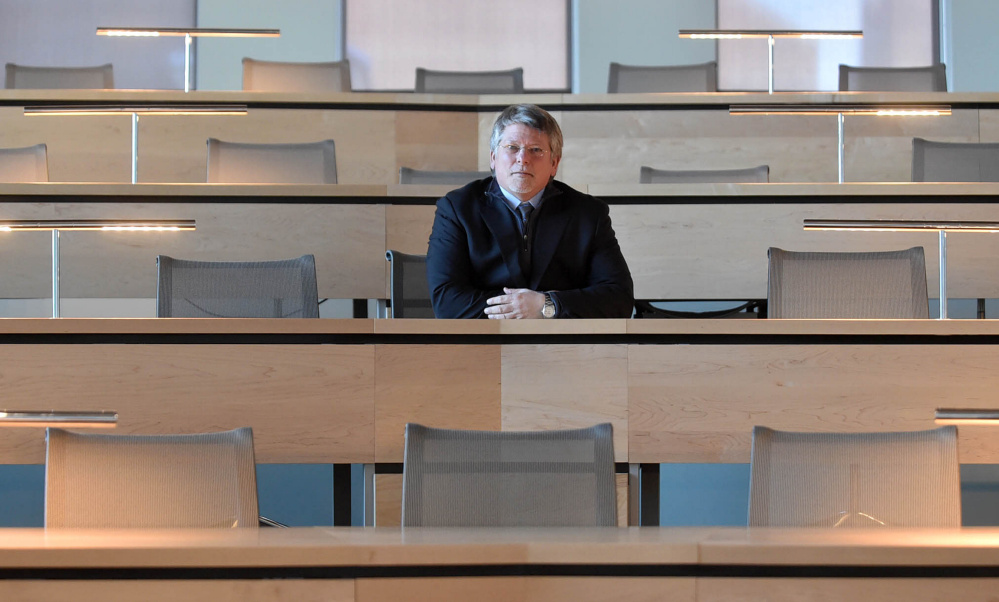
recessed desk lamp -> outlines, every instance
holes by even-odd
[[[768,42],[768,94],[774,94],[774,46],[776,38],[789,38],[822,40],[855,39],[863,37],[863,32],[859,30],[840,31],[820,30],[731,30],[709,29],[680,29],[678,38],[687,39],[755,39],[766,38]]]
[[[845,170],[844,166],[845,150],[844,119],[845,115],[878,116],[886,117],[895,116],[944,116],[952,114],[951,107],[947,105],[928,106],[822,105],[730,105],[730,115],[837,115],[838,122],[838,184],[845,181]]]
[[[203,116],[234,115],[247,115],[246,105],[185,105],[143,106],[68,105],[66,106],[25,106],[24,116],[85,116],[131,115],[132,122],[131,169],[131,184],[137,183],[138,150],[138,127],[140,115],[199,115]]]
[[[967,425],[999,426],[999,410],[985,409],[969,409],[941,408],[935,410],[935,423],[943,425],[954,425],[958,426]]]
[[[60,299],[60,230],[78,231],[112,231],[151,232],[176,231],[193,231],[196,227],[195,220],[0,220],[0,232],[29,231],[52,231],[52,317],[57,318],[61,316]]]
[[[832,231],[898,231],[915,232],[934,231],[938,233],[939,261],[939,319],[947,319],[946,269],[947,257],[947,232],[999,232],[999,222],[969,221],[949,221],[885,220],[847,220],[805,219],[803,222],[805,231],[817,230]]]
[[[169,36],[185,38],[185,58],[184,89],[185,93],[190,92],[191,60],[191,45],[193,37],[280,37],[280,29],[240,29],[218,28],[154,28],[132,27],[97,27],[96,34],[100,36],[123,37],[154,37]]]
[[[117,424],[118,416],[117,412],[111,411],[34,411],[12,410],[0,410],[0,427],[46,427],[69,428],[114,428]]]

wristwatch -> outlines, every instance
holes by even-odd
[[[550,319],[555,317],[556,309],[554,302],[550,294],[548,293],[544,293],[544,299],[545,297],[544,305],[542,311],[542,316],[546,319]]]

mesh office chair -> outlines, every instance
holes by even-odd
[[[669,184],[692,183],[769,183],[769,165],[761,165],[756,167],[741,169],[694,170],[663,170],[641,165],[639,183],[657,183]]]
[[[523,93],[523,68],[499,71],[437,71],[420,68],[416,68],[416,76],[415,93],[461,94],[490,94]]]
[[[157,317],[292,318],[319,318],[316,272],[313,255],[304,255],[296,259],[276,261],[246,262],[226,262],[181,260],[161,255],[157,257],[158,274],[157,293]]]
[[[617,526],[617,515],[612,426],[605,423],[584,429],[525,432],[474,431],[431,428],[407,423],[403,478],[402,526]]]
[[[753,429],[749,510],[749,526],[788,527],[899,528],[910,527],[961,527],[960,484],[956,428],[952,426],[916,432],[844,433],[803,433],[779,431],[758,426]]]
[[[642,66],[624,65],[614,62],[609,63],[608,93],[666,93],[689,92],[717,92],[717,62],[711,61],[706,63],[686,65],[654,66]]]
[[[45,479],[45,528],[212,528],[257,527],[258,507],[252,430],[248,428],[205,434],[171,435],[128,435],[84,434],[49,428],[47,432],[47,449]]]
[[[839,318],[866,319],[928,319],[928,302],[924,254],[922,246],[905,250],[876,252],[794,252],[772,247],[769,252],[768,313],[769,318],[795,318],[816,319]]]
[[[0,182],[10,183],[17,182],[49,182],[47,159],[47,148],[45,144],[38,144],[33,146],[17,148],[0,148]]]
[[[243,91],[308,92],[351,92],[351,87],[349,62],[345,60],[333,62],[289,62],[254,60],[245,56],[242,60],[243,72]]]
[[[265,144],[229,142],[208,138],[207,179],[208,183],[260,183],[337,184],[337,176],[334,140],[328,140],[312,143]]]
[[[425,185],[442,184],[462,186],[472,181],[482,179],[491,175],[491,171],[442,171],[420,170],[401,166],[399,174],[399,184],[420,184]]]
[[[913,138],[912,182],[999,182],[999,143],[958,143],[929,141],[921,138]]]
[[[107,64],[90,67],[40,67],[20,65],[12,63],[6,63],[6,71],[5,88],[10,89],[114,89],[112,64]]]
[[[947,92],[945,65],[941,63],[923,67],[857,67],[840,64],[839,69],[839,91],[938,91]]]
[[[426,255],[407,254],[389,249],[386,253],[386,259],[390,265],[390,302],[391,318],[435,318],[433,310],[426,273]]]

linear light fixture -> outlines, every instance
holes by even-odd
[[[117,424],[118,416],[117,412],[111,411],[39,411],[17,410],[0,410],[0,427],[48,427],[71,428],[114,428]]]
[[[100,36],[119,37],[185,37],[185,56],[184,89],[185,93],[190,92],[191,60],[191,45],[193,37],[280,37],[280,30],[276,29],[205,28],[158,28],[136,27],[97,27],[96,34]]]
[[[730,105],[730,115],[837,115],[837,123],[838,183],[845,182],[845,136],[844,119],[846,115],[857,116],[906,117],[933,116],[948,116],[952,114],[950,105],[843,105],[829,104],[797,105],[793,104],[783,105],[774,105]]]
[[[776,38],[790,38],[820,40],[833,40],[858,39],[863,37],[863,32],[859,30],[761,30],[713,29],[680,29],[678,38],[689,39],[757,39],[764,38],[768,40],[768,93],[774,94],[774,64],[773,51]]]
[[[999,233],[999,222],[974,221],[922,220],[851,220],[806,219],[802,222],[805,231],[900,231],[919,232],[934,231],[938,233],[939,271],[939,319],[947,319],[947,231],[962,232]]]
[[[172,105],[130,106],[126,105],[62,105],[28,106],[24,108],[24,116],[91,116],[130,115],[132,119],[131,174],[131,184],[137,183],[138,170],[138,134],[139,116],[195,115],[208,116],[246,115],[248,111],[245,105],[176,104]]]
[[[999,410],[979,409],[940,408],[935,410],[935,420],[936,424],[971,425],[999,426]]]
[[[61,317],[60,296],[60,231],[71,231],[155,232],[192,231],[196,229],[195,220],[169,220],[165,219],[147,220],[100,220],[85,219],[81,220],[0,220],[0,232],[35,231],[52,231],[52,318]]]

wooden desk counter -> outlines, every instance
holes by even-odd
[[[0,536],[0,595],[5,599],[48,599],[69,596],[81,601],[116,599],[264,600],[293,599],[370,602],[386,600],[608,600],[719,601],[737,599],[798,600],[937,600],[942,599],[991,600],[999,580],[999,529],[853,531],[808,529],[779,530],[722,528],[482,529],[300,529],[241,531],[80,531],[4,530]]]
[[[320,298],[379,299],[388,297],[386,249],[425,254],[434,214],[434,203],[450,186],[352,185],[261,185],[49,183],[45,184],[0,184],[0,219],[195,219],[197,231],[170,233],[64,232],[62,248],[62,293],[65,298],[151,298],[155,296],[155,257],[160,254],[189,259],[253,260],[295,257],[309,252],[316,256]],[[609,201],[614,227],[633,276],[638,299],[760,299],[766,297],[768,247],[796,250],[885,250],[924,246],[930,291],[937,289],[936,233],[805,232],[803,219],[999,220],[999,184],[706,184],[673,186],[625,184],[580,186]],[[0,281],[0,298],[43,298],[50,295],[50,236],[45,232],[0,234]],[[999,237],[976,233],[950,236],[948,280],[950,298],[999,298]]]
[[[394,463],[402,461],[404,426],[408,421],[457,428],[520,430],[573,427],[612,422],[618,462],[748,462],[751,427],[757,424],[793,430],[915,430],[932,427],[935,407],[992,408],[999,365],[999,321],[730,320],[596,320],[533,322],[401,320],[2,319],[0,327],[0,382],[8,409],[112,409],[120,412],[120,432],[187,432],[254,426],[259,462]],[[13,429],[0,440],[0,463],[42,463],[43,442],[34,429]],[[986,426],[961,428],[961,453],[963,462],[999,462],[999,440]]]
[[[584,183],[636,182],[641,164],[664,169],[712,169],[769,165],[771,182],[828,182],[837,180],[837,128],[835,116],[740,116],[727,114],[732,104],[817,104],[821,105],[920,104],[950,105],[954,114],[946,117],[849,117],[845,120],[847,181],[909,181],[912,137],[954,141],[987,142],[999,138],[999,95],[992,93],[814,93],[610,94],[442,95],[394,93],[297,94],[249,92],[109,90],[105,91],[1,90],[0,123],[7,146],[48,145],[50,178],[56,181],[128,181],[130,177],[130,137],[122,117],[25,117],[24,106],[90,104],[126,106],[185,104],[246,104],[249,113],[241,116],[160,116],[144,119],[140,127],[139,182],[205,182],[206,137],[243,142],[301,142],[329,139],[336,140],[339,182],[354,184],[398,182],[398,168],[467,170],[488,169],[488,133],[496,114],[510,103],[538,103],[553,112],[566,136],[565,156],[559,168],[566,181]]]

